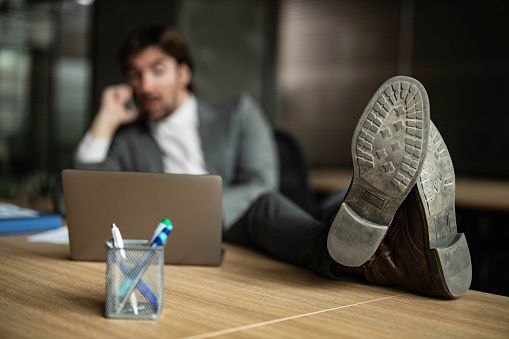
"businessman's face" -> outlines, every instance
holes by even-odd
[[[178,64],[175,58],[165,53],[161,48],[154,46],[150,46],[131,57],[127,74],[127,82],[133,87],[138,107],[142,111],[146,112],[150,120],[155,121],[165,117],[172,113],[184,102],[188,95],[187,85],[190,81],[191,76],[191,72],[186,64]]]

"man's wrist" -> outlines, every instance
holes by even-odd
[[[91,130],[89,130],[82,139],[79,144],[76,151],[75,156],[75,161],[82,164],[99,163],[103,162],[107,158],[107,154],[112,140],[111,138],[103,137],[95,137],[91,134]]]
[[[108,117],[103,114],[99,113],[92,123],[90,130],[90,134],[95,138],[112,138],[119,126],[119,124],[114,122],[111,118]]]

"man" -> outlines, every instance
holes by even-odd
[[[450,298],[460,296],[469,289],[471,277],[470,257],[464,236],[457,233],[454,211],[454,174],[451,160],[441,136],[429,119],[429,105],[424,87],[414,79],[403,77],[390,78],[375,94],[360,119],[354,134],[352,148],[355,174],[346,198],[334,215],[318,220],[301,209],[278,192],[278,166],[272,133],[259,108],[250,97],[244,95],[225,103],[213,106],[205,104],[194,96],[192,82],[193,64],[185,42],[174,29],[162,26],[154,26],[138,32],[128,39],[121,49],[120,58],[127,84],[113,85],[104,90],[99,111],[77,150],[73,164],[75,168],[221,175],[223,182],[223,233],[226,241],[254,247],[281,260],[304,267],[332,279],[339,279],[346,273],[361,274],[370,283],[404,288],[425,295]],[[136,109],[128,106],[132,98],[136,103]]]

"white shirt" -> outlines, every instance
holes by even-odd
[[[199,174],[207,174],[200,138],[198,131],[199,124],[197,102],[194,96],[190,95],[182,105],[170,115],[161,120],[149,123],[151,134],[162,151],[164,171],[168,173]],[[83,163],[95,163],[105,161],[111,142],[111,138],[94,138],[88,131],[78,146],[76,154],[76,161]]]

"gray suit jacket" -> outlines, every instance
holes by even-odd
[[[248,95],[241,95],[233,100],[213,106],[198,101],[199,130],[206,165],[209,173],[221,176],[223,181],[223,226],[225,230],[231,227],[247,210],[260,195],[278,187],[278,166],[273,132],[256,103]],[[129,171],[154,172],[164,172],[161,151],[142,120],[120,128],[115,135],[106,160],[102,163],[88,164],[73,162],[72,168]]]

